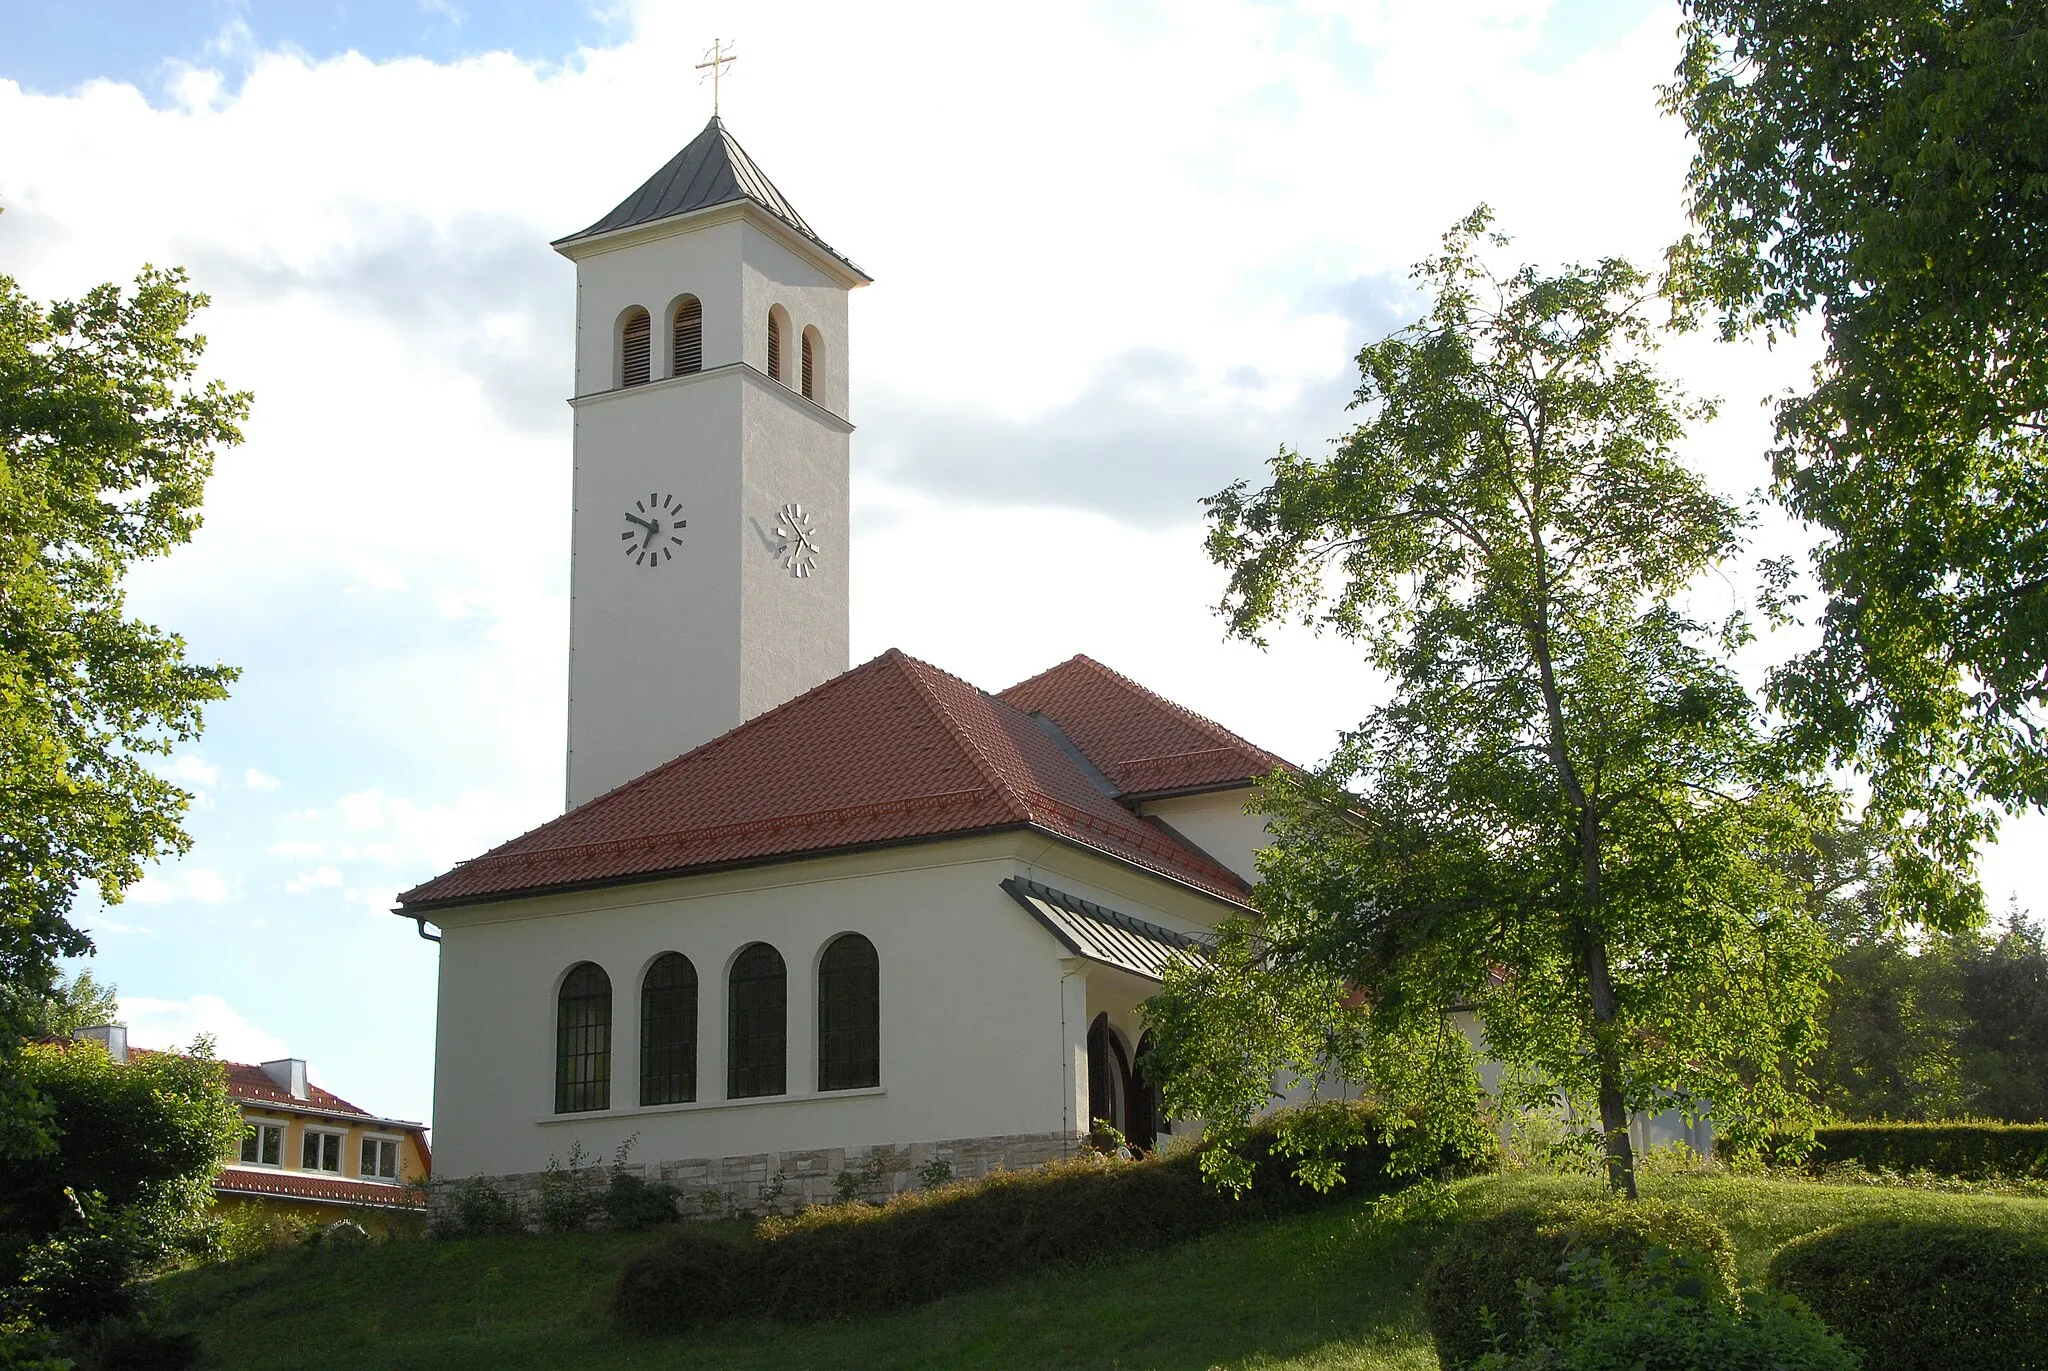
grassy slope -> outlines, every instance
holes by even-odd
[[[753,1325],[646,1342],[611,1332],[605,1311],[616,1270],[646,1235],[589,1235],[450,1243],[400,1242],[357,1251],[300,1251],[246,1265],[183,1272],[161,1282],[165,1321],[199,1330],[215,1365],[249,1369],[392,1368],[927,1368],[1432,1368],[1437,1364],[1421,1320],[1419,1282],[1440,1227],[1429,1222],[1378,1222],[1364,1205],[1339,1205],[1323,1213],[1226,1232],[1180,1248],[947,1300],[917,1311],[854,1323],[818,1326]],[[2009,1199],[1745,1180],[1666,1177],[1649,1181],[1647,1192],[1694,1203],[1721,1215],[1737,1240],[1745,1279],[1757,1280],[1775,1247],[1793,1235],[1864,1216],[1967,1217],[2048,1232],[2048,1200]],[[1477,1213],[1512,1200],[1598,1192],[1592,1181],[1517,1176],[1465,1182],[1456,1189],[1462,1212]]]

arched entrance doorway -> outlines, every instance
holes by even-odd
[[[1109,1024],[1106,1013],[1099,1013],[1092,1022],[1087,1036],[1089,1131],[1093,1130],[1096,1120],[1104,1121],[1128,1137],[1129,1107],[1132,1085],[1129,1060],[1120,1036]]]

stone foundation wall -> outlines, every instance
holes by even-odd
[[[647,1179],[667,1182],[679,1189],[684,1216],[714,1218],[742,1214],[792,1213],[808,1205],[837,1202],[843,1197],[839,1176],[850,1173],[855,1198],[878,1201],[920,1186],[933,1162],[944,1162],[951,1179],[978,1179],[995,1171],[1028,1169],[1076,1152],[1085,1145],[1085,1136],[1051,1133],[944,1140],[930,1143],[881,1144],[863,1148],[836,1148],[628,1164],[626,1169]],[[542,1171],[493,1176],[492,1183],[530,1218],[536,1213]],[[430,1186],[429,1214],[436,1219],[449,1213],[459,1178],[436,1178]],[[607,1169],[600,1164],[589,1171],[594,1182],[602,1183]]]

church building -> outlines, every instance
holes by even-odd
[[[1074,1151],[1099,1117],[1147,1148],[1170,1131],[1138,1069],[1148,1045],[1137,1007],[1222,918],[1246,910],[1265,825],[1246,809],[1254,782],[1284,762],[1090,658],[1076,656],[994,694],[895,650],[848,669],[849,293],[871,279],[812,229],[716,119],[613,212],[553,246],[577,265],[572,568],[566,813],[403,894],[398,912],[441,942],[434,1117],[438,1175],[530,1180],[575,1147],[600,1158],[631,1141],[631,1162],[715,1203],[778,1208],[831,1197],[842,1170],[877,1197],[926,1175],[1024,1167]]]

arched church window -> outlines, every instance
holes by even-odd
[[[879,963],[876,949],[866,937],[850,932],[832,940],[820,961],[818,977],[819,1090],[826,1091],[879,1086]]]
[[[1093,1021],[1087,1036],[1089,1115],[1088,1123],[1091,1129],[1095,1120],[1102,1120],[1128,1135],[1129,1064],[1120,1035],[1110,1026],[1106,1013],[1099,1013]]]
[[[657,958],[649,967],[643,979],[641,998],[640,1082],[639,1102],[642,1106],[690,1102],[696,1099],[698,980],[696,970],[688,958],[672,951]]]
[[[783,959],[773,947],[758,942],[743,950],[732,966],[729,979],[728,1012],[728,1098],[747,1098],[786,1094],[786,971]]]
[[[679,376],[697,373],[702,370],[702,304],[696,296],[686,295],[675,306],[672,323],[671,375]]]
[[[771,379],[783,383],[784,375],[782,353],[783,338],[786,330],[786,316],[780,305],[771,307],[768,318],[768,373]]]
[[[805,327],[801,340],[801,394],[807,398],[815,399],[819,381],[822,381],[822,339],[816,327]]]
[[[558,992],[555,1112],[562,1113],[609,1109],[611,1026],[611,985],[605,971],[594,963],[584,962],[571,969]]]
[[[646,309],[635,307],[624,316],[621,327],[620,382],[622,388],[646,384],[650,378],[651,354],[651,321]]]

